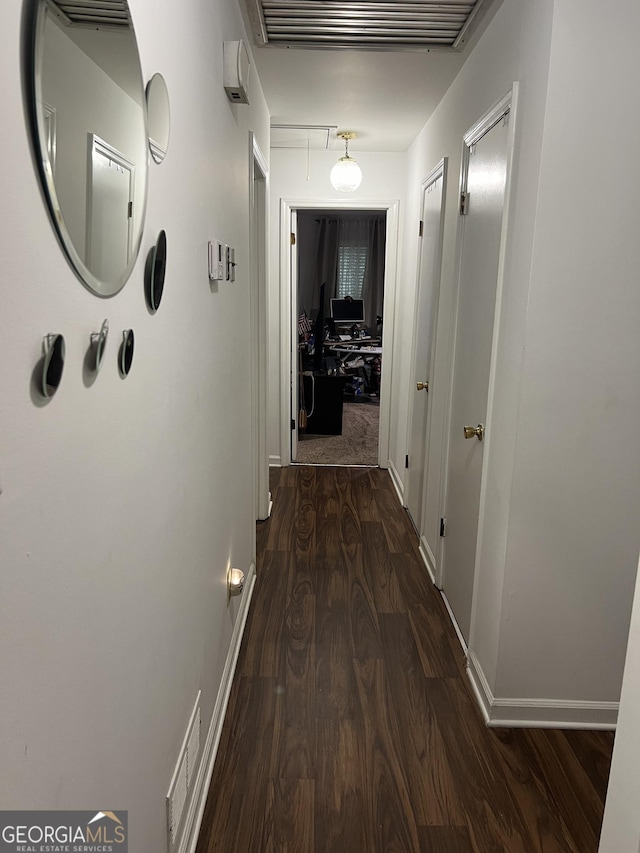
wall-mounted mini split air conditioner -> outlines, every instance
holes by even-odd
[[[249,104],[248,91],[248,78],[251,64],[248,51],[244,41],[225,41],[223,47],[223,80],[225,90],[230,101],[237,103]]]

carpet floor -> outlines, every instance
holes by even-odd
[[[343,412],[342,435],[317,435],[300,433],[298,439],[298,449],[295,462],[299,464],[322,465],[359,465],[378,466],[379,402],[367,398],[361,402],[344,401]]]

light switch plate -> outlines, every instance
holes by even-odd
[[[208,248],[208,269],[209,279],[213,281],[225,280],[225,265],[226,257],[224,244],[217,240],[209,241]]]

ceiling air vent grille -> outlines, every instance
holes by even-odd
[[[459,49],[463,47],[471,25],[481,7],[487,7],[492,0],[451,0],[444,2],[424,0],[247,0],[258,45],[305,48],[339,48],[381,50],[429,49],[436,47],[447,49]]]
[[[129,24],[129,12],[126,0],[48,0],[52,11],[69,26],[84,27],[108,27],[127,28]]]

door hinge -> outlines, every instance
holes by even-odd
[[[296,426],[296,422],[295,419],[292,418],[291,421],[291,430],[295,430]]]
[[[296,243],[296,237],[295,233],[291,232],[290,237],[290,241],[291,245],[295,245]]]
[[[424,224],[423,220],[420,220],[419,225],[419,236],[422,237],[423,237],[423,232]]]
[[[133,214],[133,203],[134,202],[130,201],[128,203],[128,218],[132,218]]]
[[[461,192],[460,197],[460,204],[459,211],[460,215],[467,215],[468,211],[469,193],[467,192]]]
[[[440,522],[440,530],[439,534],[441,538],[446,536],[446,525],[447,521],[445,517],[441,517]]]
[[[405,459],[405,469],[408,469],[409,467],[409,456],[410,455],[406,454]]]

